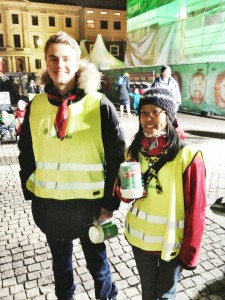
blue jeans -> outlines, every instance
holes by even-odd
[[[142,290],[142,300],[147,300],[176,299],[176,287],[177,283],[181,276],[179,260],[176,258],[170,261],[165,261],[160,258],[160,255],[156,255],[147,253],[140,249],[132,246],[133,252],[140,278]]]
[[[91,243],[88,236],[87,232],[80,235],[80,240],[87,264],[88,269],[93,278],[95,287],[95,295],[97,299],[107,300],[117,295],[117,289],[112,280],[109,263],[106,252],[106,247],[104,243],[96,244]],[[72,299],[76,286],[74,283],[73,273],[72,258],[73,247],[72,240],[56,239],[52,239],[47,236],[47,240],[51,250],[53,262],[53,269],[55,281],[55,291],[57,298],[63,300],[68,299]]]

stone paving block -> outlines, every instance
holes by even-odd
[[[8,270],[4,272],[2,272],[1,277],[2,281],[3,280],[7,278],[10,278],[14,276],[14,271],[12,270]]]
[[[49,277],[43,277],[39,278],[37,282],[39,283],[37,284],[40,288],[40,290],[42,286],[47,286],[51,284],[52,283],[52,279],[51,276],[47,276]]]
[[[8,291],[9,294],[3,300],[10,300],[23,299],[30,300],[26,294],[27,285],[32,288],[38,288],[37,296],[32,296],[32,300],[36,299],[41,300],[46,299],[55,300],[51,256],[47,245],[45,236],[34,224],[30,208],[32,202],[28,201],[24,201],[18,177],[18,166],[0,165],[1,181],[4,181],[0,188],[0,203],[1,207],[0,212],[1,223],[0,234],[0,293]],[[203,239],[203,249],[200,255],[200,261],[196,270],[184,272],[184,279],[187,286],[190,279],[194,281],[194,286],[189,288],[191,292],[191,296],[187,295],[186,288],[179,283],[177,300],[196,300],[191,298],[194,294],[193,289],[198,291],[201,300],[209,300],[216,296],[214,291],[222,293],[218,288],[225,287],[224,273],[225,232],[223,228],[212,220],[207,218],[205,231]],[[129,206],[122,203],[119,211],[115,213],[115,218],[119,231],[118,237],[107,242],[107,250],[109,254],[111,264],[113,279],[120,290],[118,296],[118,300],[141,300],[141,294],[139,278],[135,263],[130,246],[124,238],[124,219]],[[217,198],[218,192],[224,194],[225,188],[218,185],[225,183],[225,163],[218,159],[211,160],[211,153],[224,148],[225,141],[219,140],[208,141],[205,139],[201,144],[205,160],[207,164],[207,195],[209,203],[213,203]],[[85,273],[83,278],[76,273],[76,269],[80,267],[86,268],[86,264],[78,238],[74,242],[74,253],[73,257],[75,280],[77,284],[76,299],[94,299],[93,281],[90,276],[89,272]],[[121,275],[117,268],[121,263],[125,263],[127,269],[131,271],[132,275],[125,279],[121,279]],[[125,291],[131,288],[137,289],[138,294],[130,298],[126,295]],[[24,288],[24,290],[11,296],[10,288],[14,288],[17,285]],[[5,280],[13,278],[16,278],[16,284],[4,287]],[[13,152],[12,156],[14,161],[16,153],[13,146],[9,146],[4,155]],[[40,274],[33,269],[32,265],[40,264]],[[5,278],[12,275],[11,271],[13,268],[15,277]],[[6,148],[1,146],[0,149],[0,161],[1,159],[1,150]],[[25,258],[18,259],[22,252]],[[87,291],[84,282],[89,282]],[[6,253],[1,255],[2,251],[12,251]],[[216,153],[215,158],[220,157]],[[23,271],[19,272],[20,267]],[[225,297],[217,295],[217,297]]]
[[[124,269],[119,271],[120,276],[124,279],[128,278],[134,275],[132,271],[133,270],[131,270],[127,268]]]
[[[10,288],[10,294],[14,295],[15,294],[20,293],[18,292],[23,292],[24,288],[25,287],[21,284],[16,284],[18,285],[12,286]]]
[[[116,285],[118,289],[119,290],[123,290],[129,287],[128,281],[123,279],[123,280],[116,281]]]
[[[41,273],[38,271],[30,273],[27,274],[28,278],[28,280],[33,280],[37,279],[41,277]]]
[[[190,300],[190,299],[186,293],[182,292],[180,293],[178,293],[177,299],[184,300]]]
[[[30,289],[31,289],[38,286],[37,284],[37,280],[31,280],[25,283],[25,290]]]
[[[33,298],[32,300],[45,300],[45,298],[46,300],[45,295],[41,295],[41,297],[39,294],[38,296]],[[52,299],[51,298],[51,300],[52,300]]]
[[[32,299],[37,296],[39,295],[39,288],[37,287],[35,288],[34,288],[26,290],[27,298],[28,299]]]
[[[35,263],[35,259],[33,258],[28,258],[24,259],[24,264],[25,266],[30,265]]]
[[[17,284],[16,279],[17,278],[12,277],[10,278],[4,279],[3,282],[3,287],[8,287],[13,286]]]
[[[1,288],[0,291],[0,299],[4,299],[2,298],[7,296],[10,295],[10,291],[8,287],[4,288]]]
[[[79,274],[79,277],[81,277],[81,281],[84,282],[89,281],[91,278],[92,280],[92,278],[89,272],[85,272],[87,273]]]
[[[20,283],[18,284],[23,283],[27,281],[27,275],[25,274],[21,274],[23,275],[18,275],[17,278],[17,282]]]
[[[6,256],[10,257],[11,253],[9,250],[5,250],[5,247],[0,247],[2,248],[2,252],[0,249],[0,256],[2,259],[3,261]]]
[[[139,290],[135,287],[130,287],[126,289],[125,292],[125,293],[127,297],[127,299],[130,299],[135,297],[139,295],[140,294]]]
[[[41,271],[41,267],[40,263],[34,263],[36,264],[28,265],[28,267],[27,267],[29,272],[40,271]]]
[[[4,297],[4,300],[11,300],[15,299],[13,295],[9,295],[9,296]]]
[[[129,286],[133,286],[138,285],[140,281],[138,277],[136,276],[132,276],[127,278],[127,283],[128,281]]]

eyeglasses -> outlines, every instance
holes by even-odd
[[[154,117],[153,118],[158,116],[160,113],[164,113],[166,111],[160,110],[161,111],[157,110],[154,110],[150,112],[142,111],[140,112],[140,116],[144,118],[150,117]]]

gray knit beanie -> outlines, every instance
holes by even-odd
[[[166,111],[171,121],[173,122],[175,118],[175,100],[170,90],[169,89],[161,88],[149,88],[144,94],[140,100],[138,110],[138,111],[140,115],[140,110],[142,106],[148,104],[155,105],[161,108]]]

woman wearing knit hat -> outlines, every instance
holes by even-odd
[[[156,88],[150,88],[140,100],[138,112],[139,116],[139,129],[126,153],[126,161],[140,161],[144,188],[145,192],[143,197],[135,200],[127,214],[125,224],[125,235],[132,248],[140,278],[142,290],[142,300],[176,299],[176,286],[183,269],[194,270],[197,264],[205,222],[206,191],[205,186],[205,167],[202,154],[199,150],[195,150],[190,146],[182,143],[172,124],[175,114],[175,106],[173,96],[168,89]],[[127,199],[120,199],[127,203]]]

